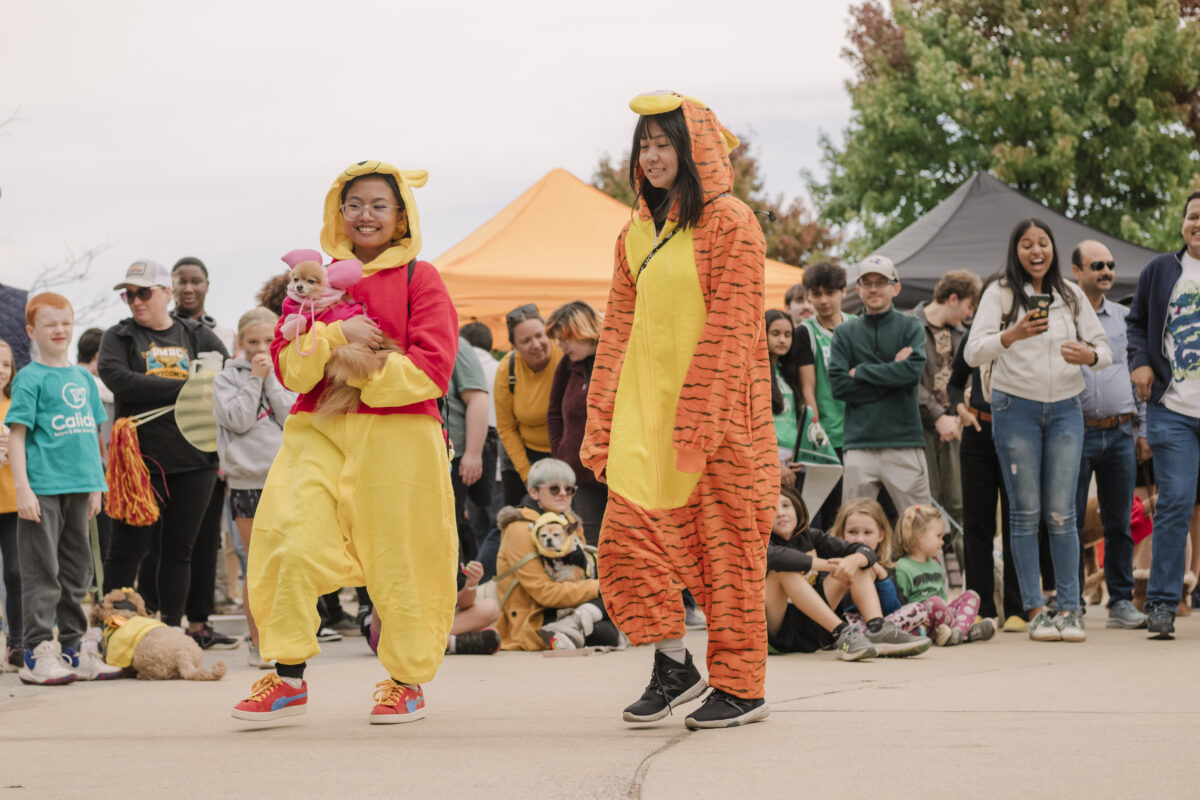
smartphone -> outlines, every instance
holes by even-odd
[[[1044,319],[1048,317],[1049,310],[1052,303],[1052,296],[1049,294],[1035,294],[1029,297],[1029,309],[1034,312],[1033,319]]]

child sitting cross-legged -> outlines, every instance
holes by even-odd
[[[995,624],[990,618],[975,622],[980,602],[979,594],[968,589],[953,601],[947,601],[943,569],[936,558],[942,549],[945,527],[941,512],[929,505],[917,505],[906,508],[897,524],[899,545],[903,556],[897,560],[895,568],[897,587],[904,601],[924,603],[928,613],[928,627],[937,645],[946,646],[990,639],[995,633]]]
[[[877,656],[909,656],[924,652],[931,644],[927,638],[906,633],[895,622],[883,619],[875,582],[876,553],[869,546],[841,540],[808,526],[808,512],[800,496],[792,487],[783,486],[780,491],[776,515],[767,552],[766,609],[769,644],[780,652],[812,652],[834,644],[840,659],[851,661]],[[867,620],[865,633],[838,618],[834,610],[848,592]]]
[[[865,545],[875,552],[878,561],[871,567],[875,575],[875,586],[884,618],[894,622],[905,632],[920,636],[929,614],[923,603],[911,602],[902,605],[895,585],[887,571],[894,566],[891,557],[892,530],[882,507],[875,499],[863,497],[846,502],[839,510],[831,535],[853,544]],[[865,631],[866,622],[853,603],[852,598],[844,598],[841,609],[848,623]]]

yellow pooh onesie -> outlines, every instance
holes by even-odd
[[[259,630],[261,657],[287,665],[301,664],[320,652],[316,637],[320,622],[316,607],[318,597],[344,586],[366,585],[383,624],[377,654],[393,680],[415,685],[432,679],[443,658],[456,600],[457,537],[448,456],[436,403],[448,386],[457,350],[457,316],[444,284],[432,264],[414,260],[421,246],[417,209],[410,189],[424,184],[425,172],[402,172],[388,164],[375,161],[354,164],[337,177],[326,196],[321,246],[335,261],[355,258],[340,212],[342,187],[365,174],[391,175],[397,182],[408,223],[388,249],[363,266],[364,277],[347,292],[403,351],[390,353],[385,366],[358,384],[362,401],[354,413],[325,417],[313,414],[331,349],[346,342],[340,323],[316,324],[293,343],[281,338],[278,324],[271,350],[280,382],[300,395],[284,427],[282,445],[267,478],[254,521],[248,565],[249,602]]]

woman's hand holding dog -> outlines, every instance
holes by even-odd
[[[378,350],[382,344],[384,338],[377,323],[365,315],[358,315],[339,322],[343,335],[349,344],[364,344],[372,350]]]

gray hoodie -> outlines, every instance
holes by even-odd
[[[262,489],[269,470],[282,441],[283,425],[297,396],[282,386],[272,372],[265,379],[252,376],[249,362],[240,357],[226,362],[224,369],[212,381],[214,413],[218,426],[218,449],[221,467],[227,477],[230,488],[236,490]]]

